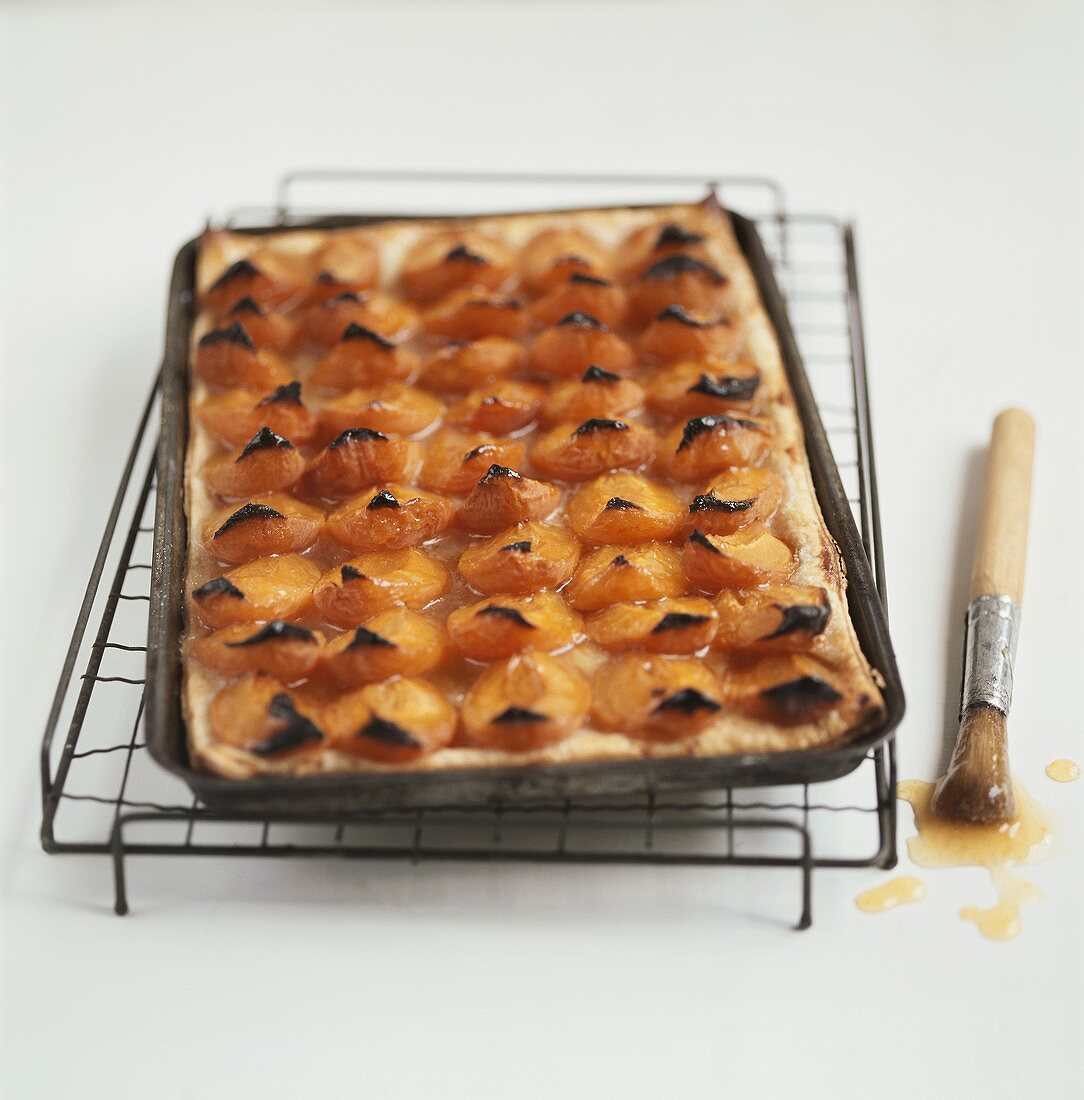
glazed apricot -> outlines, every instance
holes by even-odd
[[[695,229],[675,222],[670,222],[660,225],[654,223],[633,232],[624,243],[621,250],[623,272],[630,277],[635,277],[654,262],[670,254],[678,253],[705,261],[710,260],[706,237]]]
[[[440,417],[444,407],[439,399],[416,388],[392,381],[365,388],[354,389],[327,401],[318,412],[318,422],[324,439],[330,439],[349,429],[357,427],[374,429],[402,436],[414,435],[424,430]]]
[[[450,429],[443,429],[429,442],[419,480],[420,484],[426,488],[440,493],[468,494],[493,465],[516,467],[522,465],[527,450],[522,442],[497,438],[481,433],[465,433]]]
[[[633,422],[600,418],[592,418],[578,425],[570,422],[558,425],[537,440],[531,454],[532,463],[543,475],[565,481],[583,481],[614,469],[639,469],[649,464],[655,456],[656,438],[650,429]]]
[[[391,483],[368,491],[342,505],[328,516],[327,534],[344,546],[359,551],[394,550],[417,546],[440,534],[450,526],[455,516],[455,505],[446,498],[396,483]]]
[[[487,595],[502,593],[526,595],[546,589],[555,589],[567,582],[573,574],[580,555],[580,544],[560,527],[539,522],[524,522],[504,530],[484,541],[471,544],[459,559],[458,568],[461,575],[471,587]]]
[[[490,336],[468,343],[454,343],[438,350],[427,361],[422,380],[427,387],[442,393],[464,392],[500,379],[507,379],[518,370],[524,359],[524,350],[518,342],[498,336]]]
[[[234,263],[218,276],[208,289],[201,296],[201,307],[217,315],[223,314],[242,298],[251,298],[262,307],[275,308],[298,296],[299,290],[297,285],[263,270],[250,260],[242,259]]]
[[[311,608],[313,587],[320,577],[320,570],[313,562],[295,553],[255,559],[201,585],[192,591],[193,603],[197,617],[206,625],[214,629],[221,629],[232,624],[276,620],[290,621],[304,618]]]
[[[760,383],[760,372],[754,364],[743,360],[735,360],[724,364],[709,362],[695,362],[679,363],[657,373],[647,386],[647,402],[650,407],[668,416],[686,418],[710,415],[734,409],[751,408]]]
[[[719,628],[714,645],[724,649],[744,649],[750,647],[788,651],[804,651],[812,649],[826,628],[830,617],[830,607],[826,590],[817,586],[794,585],[767,585],[749,590],[724,589],[715,599],[715,606],[719,619]]]
[[[558,504],[561,494],[558,488],[548,483],[527,478],[508,467],[494,463],[483,475],[460,506],[457,516],[460,526],[473,534],[490,534],[516,523],[546,518]]]
[[[419,443],[387,435],[373,428],[349,428],[338,436],[312,460],[309,477],[313,490],[324,498],[343,499],[359,492],[366,487],[388,481],[410,480],[421,465],[422,448]]]
[[[754,466],[768,454],[772,430],[771,425],[767,420],[735,417],[725,413],[691,419],[668,430],[660,442],[657,466],[664,475],[683,482],[699,481],[730,467]]]
[[[502,241],[471,229],[444,231],[430,235],[417,243],[406,253],[400,278],[406,294],[424,301],[433,301],[461,288],[477,288],[494,292],[503,286],[513,273],[513,253]]]
[[[593,715],[599,727],[650,740],[669,741],[685,740],[695,736],[714,721],[723,710],[723,687],[716,676],[699,660],[634,653],[612,659],[595,673]]]
[[[398,678],[381,683],[372,684],[333,700],[322,710],[321,719],[332,747],[338,751],[387,764],[403,764],[419,759],[448,745],[455,734],[456,712],[440,692],[427,682],[415,679]]]
[[[785,543],[762,529],[752,529],[724,536],[706,534],[693,529],[682,551],[682,565],[690,582],[704,591],[715,592],[723,588],[752,586],[773,583],[785,583],[795,566],[793,553]]]
[[[525,428],[536,420],[545,397],[545,389],[532,384],[511,380],[502,380],[489,383],[473,390],[449,409],[446,419],[448,424],[463,430],[484,432],[499,435],[506,434]]]
[[[406,609],[396,608],[377,615],[352,631],[348,631],[327,645],[324,656],[324,667],[336,682],[343,687],[354,687],[383,680],[393,676],[419,676],[439,666],[446,658],[449,649],[447,639],[441,628],[427,617]]]
[[[617,328],[622,324],[627,308],[627,299],[624,291],[614,283],[594,275],[574,271],[564,284],[556,285],[530,307],[531,318],[537,324],[546,326],[555,324],[564,317],[576,312],[582,312],[595,318],[610,328]]]
[[[717,630],[718,616],[710,601],[702,598],[686,597],[665,599],[646,603],[619,603],[590,615],[586,623],[587,634],[598,644],[611,651],[620,652],[635,649],[664,654],[692,654],[710,644]]]
[[[379,253],[371,242],[356,237],[338,236],[332,238],[316,256],[317,275],[306,291],[308,301],[325,302],[346,293],[356,293],[371,289],[379,280],[380,272]]]
[[[430,333],[459,341],[477,340],[489,336],[498,336],[509,338],[520,336],[527,328],[528,316],[521,302],[517,299],[468,288],[453,292],[426,311],[423,317],[424,328]]]
[[[529,651],[488,667],[469,689],[461,707],[462,726],[469,742],[477,747],[512,752],[525,752],[539,749],[565,740],[578,730],[587,716],[591,701],[590,684],[579,671],[544,653]]]
[[[569,608],[559,596],[549,592],[541,592],[527,596],[501,595],[489,597],[477,603],[456,609],[448,616],[446,627],[450,640],[465,657],[479,661],[497,660],[527,649],[532,649],[549,652],[569,646],[582,629],[581,617]]]
[[[302,329],[305,338],[311,343],[327,348],[339,343],[348,327],[355,324],[371,330],[390,340],[403,341],[417,330],[419,323],[417,311],[409,304],[381,294],[348,292],[310,306],[303,318]]]
[[[297,339],[299,326],[297,322],[281,313],[262,307],[252,297],[245,297],[234,303],[215,327],[224,328],[235,322],[240,323],[257,346],[281,352],[291,347]]]
[[[672,305],[663,310],[652,320],[636,342],[637,351],[652,359],[669,362],[684,360],[727,359],[735,354],[741,341],[741,329],[737,322],[726,316],[719,317],[692,313],[677,305]]]
[[[636,363],[635,353],[629,345],[597,319],[585,313],[572,312],[539,334],[530,347],[528,361],[533,370],[544,375],[567,378],[580,375],[593,365],[612,373],[627,374]]]
[[[384,611],[400,606],[418,610],[444,594],[449,584],[449,574],[442,564],[421,550],[411,548],[394,551],[380,551],[361,555],[329,570],[320,577],[313,588],[313,599],[318,609],[327,621],[339,627],[356,627]]]
[[[615,543],[634,543],[671,538],[681,524],[683,510],[681,502],[671,491],[639,475],[624,470],[601,476],[576,491],[568,502],[567,513],[569,526],[583,542],[598,544]]]
[[[606,251],[593,239],[580,231],[572,229],[549,229],[539,233],[524,246],[520,256],[522,275],[525,283],[534,293],[545,293],[566,282],[574,274],[604,276],[608,266]]]
[[[259,389],[269,389],[286,383],[290,376],[284,363],[272,352],[258,349],[246,330],[239,322],[234,321],[227,328],[211,330],[198,341],[194,357],[196,372],[210,385],[221,388],[243,387]]]
[[[261,758],[293,756],[321,747],[325,737],[317,722],[318,716],[311,707],[292,693],[275,677],[264,674],[256,674],[231,684],[217,693],[209,708],[209,720],[212,733],[218,741],[247,751]]]
[[[196,413],[201,422],[210,430],[231,444],[242,445],[264,426],[297,444],[307,443],[313,436],[315,427],[314,417],[301,399],[301,383],[295,380],[262,395],[257,391],[235,389],[209,396],[197,406]]]
[[[720,472],[691,499],[686,517],[686,530],[698,529],[707,534],[727,535],[744,528],[767,522],[779,507],[783,496],[783,482],[777,473],[761,468],[740,468]]]
[[[761,660],[729,669],[727,677],[727,703],[737,709],[754,717],[775,723],[788,724],[814,721],[841,703],[844,695],[836,677],[823,663],[799,653],[765,657]]]
[[[420,360],[416,353],[395,343],[376,331],[352,322],[346,328],[339,343],[315,364],[310,378],[311,384],[325,389],[344,391],[392,380],[402,381],[416,374],[420,366]]]
[[[295,682],[309,675],[322,657],[323,637],[312,630],[281,620],[274,620],[261,624],[235,624],[195,640],[190,653],[205,665],[226,676],[235,677],[251,673],[266,673],[285,683]]]
[[[637,383],[596,366],[590,366],[579,379],[560,382],[554,387],[545,403],[542,413],[543,423],[550,426],[563,422],[581,423],[585,420],[618,418],[623,414],[636,410],[644,403],[644,389]]]
[[[564,591],[570,605],[580,611],[596,611],[618,602],[652,600],[683,595],[687,588],[678,551],[668,544],[650,543],[636,546],[605,546],[591,552],[582,559],[575,574]]]
[[[223,563],[238,564],[266,554],[285,554],[306,549],[314,544],[322,531],[325,516],[323,512],[282,493],[266,493],[253,497],[240,507],[231,504],[213,513],[203,528],[204,542],[215,558]]]
[[[299,480],[305,468],[305,461],[293,443],[264,426],[242,447],[209,462],[205,468],[204,475],[208,485],[224,499],[238,499],[260,493],[287,490]]]
[[[724,312],[730,301],[730,280],[710,263],[680,252],[675,252],[654,261],[641,272],[629,288],[629,312],[632,323],[645,325],[670,306],[677,305],[689,313],[716,316]]]

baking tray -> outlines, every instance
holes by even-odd
[[[730,211],[738,244],[751,268],[775,331],[804,432],[815,490],[827,526],[839,548],[848,579],[847,602],[858,641],[868,661],[883,677],[884,721],[845,744],[801,751],[637,760],[484,767],[433,772],[399,772],[306,776],[261,776],[235,781],[199,771],[189,761],[181,698],[181,639],[184,633],[187,524],[184,507],[184,471],[188,426],[188,360],[191,328],[196,314],[195,277],[198,238],[185,244],[176,257],[170,286],[162,383],[162,431],[157,464],[158,489],[153,552],[147,670],[146,733],[149,753],[158,763],[181,778],[203,804],[244,813],[307,816],[404,807],[503,805],[558,799],[814,783],[834,780],[856,769],[867,754],[889,736],[904,715],[904,697],[882,603],[830,447],[772,267],[753,221]],[[236,230],[250,234],[374,224],[398,220],[414,220],[415,215],[335,215]]]

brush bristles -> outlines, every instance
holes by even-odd
[[[939,818],[977,825],[992,825],[1012,821],[1016,812],[1006,744],[1007,716],[992,706],[977,705],[969,708],[963,716],[949,769],[935,788],[931,809]]]

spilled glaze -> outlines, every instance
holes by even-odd
[[[920,879],[912,876],[898,876],[878,886],[865,890],[856,897],[855,905],[864,912],[874,914],[884,913],[906,904],[910,904],[923,899],[927,893],[925,885]]]

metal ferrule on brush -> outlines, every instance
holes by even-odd
[[[982,595],[969,604],[967,615],[965,661],[961,714],[973,705],[986,704],[1008,715],[1011,704],[1013,685],[1013,671],[1020,625],[1021,609],[1011,597],[1000,595]]]

